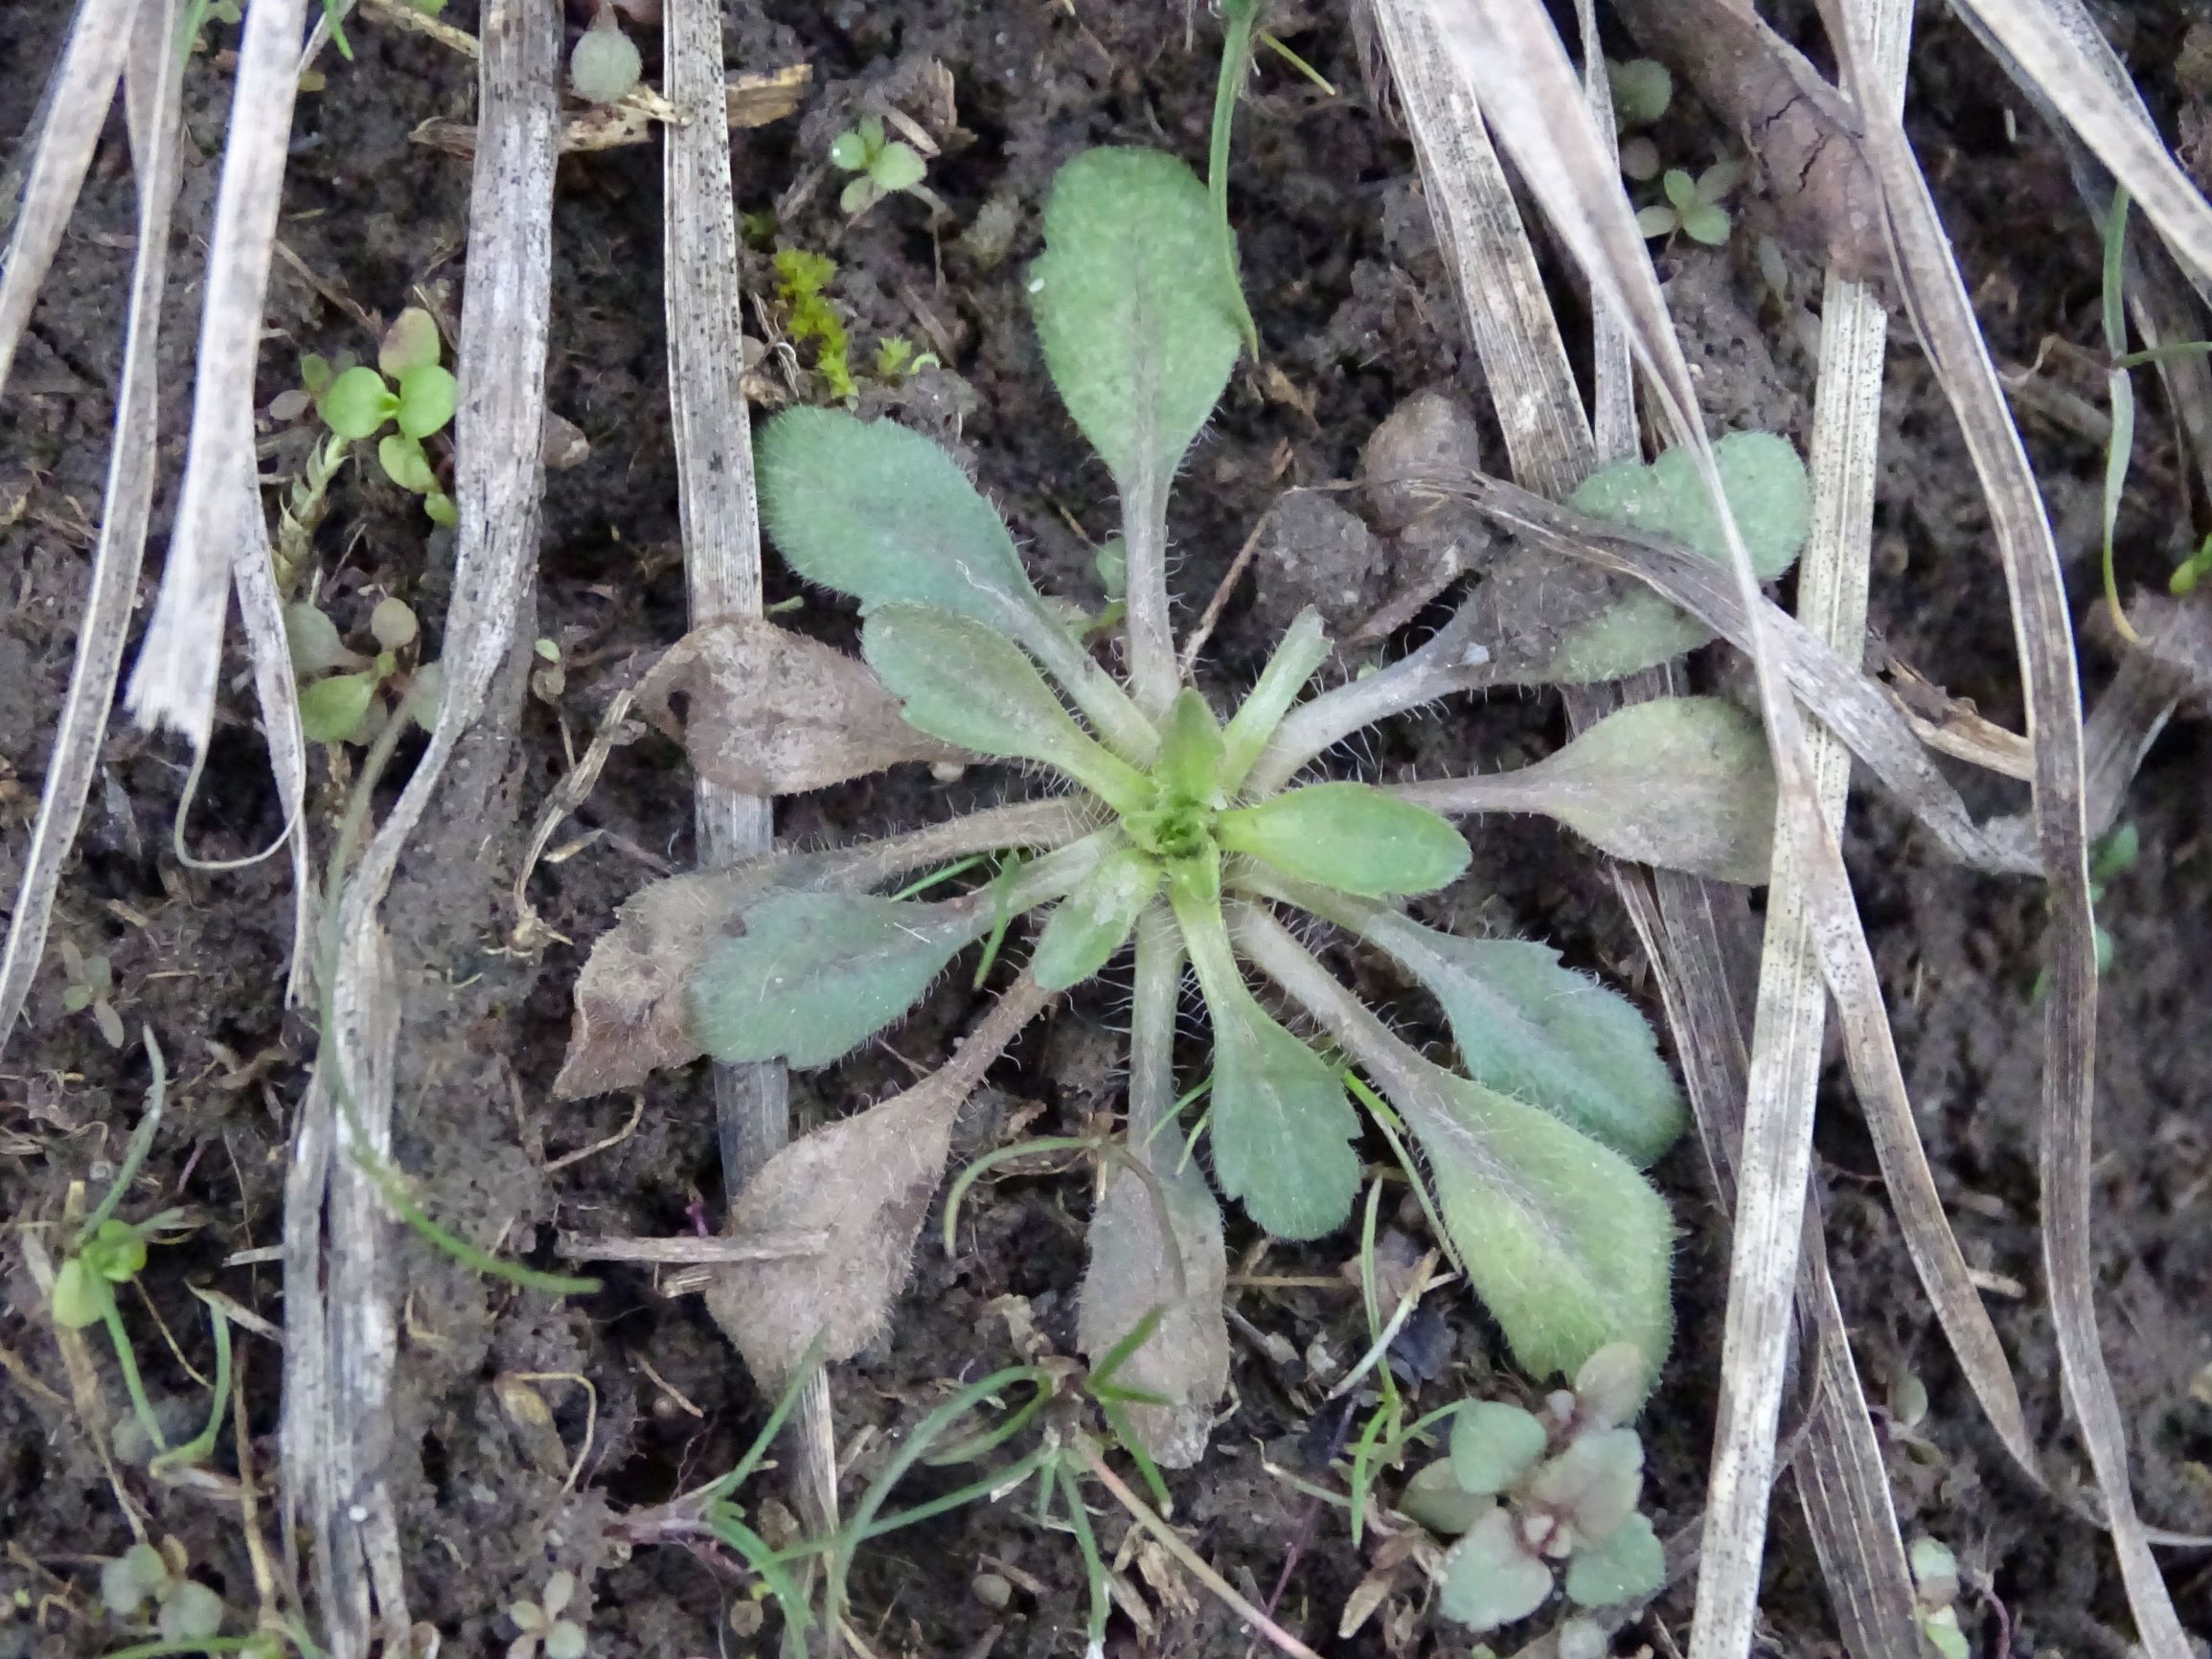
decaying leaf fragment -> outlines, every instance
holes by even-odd
[[[769,1160],[738,1195],[730,1216],[733,1232],[792,1228],[827,1232],[828,1247],[821,1255],[732,1264],[718,1274],[705,1292],[705,1305],[764,1389],[780,1392],[819,1336],[818,1360],[829,1364],[856,1354],[883,1328],[891,1304],[909,1276],[914,1239],[944,1171],[953,1121],[993,1059],[1051,998],[1024,973],[942,1069],[895,1098],[800,1138]]]
[[[1215,1406],[1226,1390],[1229,1374],[1228,1335],[1222,1309],[1226,1287],[1226,1261],[1220,1211],[1197,1168],[1179,1165],[1179,1149],[1174,1147],[1152,1180],[1119,1164],[1111,1170],[1088,1229],[1089,1265],[1082,1287],[1077,1325],[1079,1347],[1095,1361],[1121,1341],[1156,1307],[1162,1314],[1152,1332],[1114,1374],[1116,1385],[1155,1396],[1168,1403],[1126,1407],[1130,1429],[1156,1463],[1169,1467],[1192,1467],[1205,1452]]]
[[[899,705],[864,663],[759,617],[731,617],[696,630],[673,646],[636,688],[635,707],[661,731],[681,743],[696,772],[706,781],[747,795],[785,795],[824,787],[906,761],[962,761],[964,752],[926,737],[901,717]]]
[[[1756,719],[1731,703],[1713,697],[1656,698],[1620,710],[1544,760],[1516,771],[1397,786],[1390,793],[1447,813],[1504,810],[1539,812],[1562,822],[1614,857],[1686,871],[1714,879],[1755,885],[1767,879],[1776,800],[1770,758]]]

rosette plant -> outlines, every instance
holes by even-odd
[[[862,655],[909,724],[947,752],[1015,763],[1053,780],[1048,798],[832,854],[787,854],[723,881],[723,917],[697,922],[706,877],[688,877],[673,949],[628,944],[631,975],[682,976],[687,1041],[721,1060],[823,1067],[850,1055],[914,1007],[961,951],[989,941],[991,962],[1022,918],[1040,920],[1018,991],[1032,1006],[1105,972],[1134,941],[1127,1132],[1109,1148],[1079,1329],[1094,1356],[1152,1321],[1124,1373],[1140,1436],[1163,1462],[1194,1459],[1226,1376],[1221,1216],[1199,1170],[1275,1237],[1312,1240],[1346,1221],[1362,1179],[1362,1107],[1411,1167],[1415,1143],[1445,1244],[1531,1375],[1569,1374],[1611,1343],[1645,1356],[1638,1396],[1669,1346],[1671,1216],[1641,1172],[1679,1133],[1683,1103],[1647,1024],[1631,1005],[1531,942],[1460,938],[1420,923],[1402,906],[1462,875],[1471,848],[1446,811],[1548,809],[1614,850],[1654,856],[1637,816],[1722,820],[1688,835],[1725,875],[1761,869],[1772,789],[1750,718],[1714,699],[1676,699],[1627,709],[1539,765],[1486,779],[1394,786],[1309,775],[1339,740],[1375,721],[1486,681],[1473,607],[1403,662],[1310,695],[1330,649],[1315,613],[1301,614],[1226,718],[1183,676],[1171,628],[1165,526],[1170,485],[1226,386],[1241,351],[1237,282],[1203,185],[1181,162],[1152,151],[1106,148],[1078,155],[1057,177],[1027,290],[1053,385],[1119,489],[1127,573],[1118,673],[1029,578],[1006,523],[945,450],[913,430],[813,407],[785,412],[757,435],[756,467],[764,525],[792,570],[862,606]],[[824,1140],[930,1093],[934,1080],[796,1144],[737,1201],[740,1225],[855,1228],[855,1166],[884,1157],[883,1142]],[[1458,1064],[1445,1065],[1399,1036],[1311,952],[1283,912],[1301,911],[1389,958],[1447,1016]],[[760,1268],[717,1311],[756,1368],[774,1375],[831,1316],[816,1268]],[[902,1118],[896,1148],[928,1182],[880,1202],[893,1247],[834,1234],[895,1289],[974,1057],[965,1052],[940,1074],[960,1085]],[[1632,597],[1546,648],[1623,674],[1704,638],[1679,614]],[[1667,502],[1703,510],[1669,470],[1615,470],[1592,507],[1691,540]],[[877,894],[930,860],[1003,848],[992,878],[949,899]],[[1172,1050],[1188,963],[1212,1041],[1203,1086],[1178,1091]],[[603,943],[579,993],[579,1047],[609,1024],[588,981],[620,953]],[[1772,453],[1733,459],[1751,484],[1771,487]],[[789,1334],[762,1336],[771,1303]]]

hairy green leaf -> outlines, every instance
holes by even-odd
[[[922,604],[891,602],[873,609],[863,630],[862,654],[889,691],[901,701],[906,721],[928,735],[984,755],[1041,761],[1068,774],[1124,812],[1142,809],[1152,793],[1144,778],[1080,729],[1029,656],[997,630],[967,617]]]
[[[1630,1003],[1597,981],[1561,966],[1558,952],[1540,943],[1510,940],[1466,940],[1422,926],[1394,911],[1336,916],[1396,960],[1436,999],[1450,1023],[1463,1065],[1476,1082],[1551,1111],[1641,1167],[1656,1160],[1687,1124],[1684,1101],[1645,1019]]]
[[[1365,784],[1334,781],[1291,790],[1257,806],[1223,813],[1216,834],[1223,850],[1251,854],[1294,876],[1366,897],[1426,893],[1447,885],[1466,870],[1471,853],[1463,836],[1448,821],[1425,807],[1399,801]]]
[[[1714,446],[1722,482],[1756,574],[1764,580],[1775,580],[1792,564],[1810,529],[1811,487],[1804,465],[1787,441],[1772,433],[1749,432],[1727,435]],[[1686,449],[1670,450],[1648,466],[1632,460],[1618,462],[1592,474],[1568,500],[1580,511],[1637,530],[1671,537],[1718,564],[1728,558],[1720,520]],[[1617,678],[1670,659],[1712,639],[1709,628],[1639,585],[1563,640],[1542,677],[1573,683]]]
[[[949,456],[929,439],[889,420],[865,421],[840,411],[804,407],[787,410],[762,427],[755,437],[755,464],[763,523],[792,568],[805,578],[861,601],[865,608],[895,602],[927,605],[1000,628],[1028,621],[1040,603],[1003,521]]]
[[[1201,694],[1187,687],[1177,694],[1164,725],[1159,755],[1152,774],[1164,799],[1216,804],[1224,744],[1220,726]]]
[[[1101,970],[1129,938],[1140,913],[1157,890],[1161,875],[1158,862],[1130,847],[1109,854],[1051,914],[1040,935],[1030,966],[1038,984],[1047,990],[1060,991],[1085,981]]]
[[[709,953],[688,988],[692,1033],[703,1050],[727,1064],[781,1058],[801,1068],[825,1065],[841,1057],[910,1010],[957,951],[979,938],[993,924],[991,911],[972,905],[906,902],[862,895],[787,892],[773,894],[744,912],[745,934],[723,941]]]
[[[1419,1061],[1413,1087],[1389,1091],[1427,1153],[1440,1207],[1476,1291],[1497,1319],[1520,1366],[1535,1377],[1572,1373],[1596,1351],[1615,1341],[1632,1342],[1648,1359],[1647,1384],[1667,1353],[1672,1329],[1670,1287],[1673,1227],[1666,1204],[1626,1160],[1551,1114]]]
[[[1510,776],[1529,794],[1525,806],[1563,822],[1610,855],[1746,885],[1764,884],[1769,874],[1777,789],[1765,736],[1756,718],[1731,702],[1717,697],[1666,697],[1631,704],[1602,719],[1547,759]]]
[[[1535,1611],[1552,1592],[1553,1580],[1549,1565],[1528,1552],[1507,1510],[1496,1509],[1482,1516],[1446,1554],[1441,1570],[1440,1610],[1445,1617],[1481,1633],[1516,1621]]]
[[[1357,1195],[1360,1167],[1353,1143],[1359,1122],[1337,1074],[1308,1046],[1264,1011],[1245,985],[1228,942],[1218,901],[1178,869],[1169,891],[1207,1008],[1214,1038],[1214,1075],[1210,1100],[1210,1134],[1216,1174],[1225,1193],[1242,1201],[1253,1219],[1276,1237],[1298,1241],[1321,1237],[1343,1223]]]
[[[1215,1042],[1210,1130],[1216,1173],[1224,1191],[1241,1201],[1255,1221],[1278,1238],[1294,1240],[1316,1239],[1343,1224],[1357,1194],[1360,1165],[1351,1143],[1359,1125],[1339,1078],[1310,1047],[1266,1013],[1240,983],[1233,988],[1204,987]]]
[[[1031,266],[1028,289],[1048,370],[1063,402],[1126,495],[1156,488],[1172,475],[1226,385],[1243,343],[1220,239],[1205,187],[1183,162],[1160,152],[1132,148],[1099,148],[1083,151],[1060,170],[1043,217],[1047,251]]]
[[[1090,661],[1032,585],[999,514],[941,447],[891,420],[864,421],[839,411],[802,407],[787,411],[759,430],[753,443],[762,522],[790,566],[806,579],[862,601],[864,610],[890,603],[925,605],[977,622],[1019,642],[1059,680],[1117,749],[1133,758],[1147,758],[1154,737],[1119,687]]]
[[[1580,1541],[1567,1566],[1564,1586],[1568,1599],[1583,1606],[1609,1606],[1640,1602],[1655,1594],[1666,1583],[1665,1551],[1649,1519],[1640,1513],[1630,1513],[1622,1524],[1601,1539]]]
[[[1295,702],[1298,694],[1328,656],[1329,648],[1318,611],[1309,606],[1296,616],[1269,659],[1252,692],[1238,708],[1223,735],[1223,754],[1219,767],[1221,787],[1232,794],[1238,789]]]
[[[1455,1482],[1469,1494],[1489,1495],[1503,1492],[1519,1481],[1540,1460],[1548,1443],[1548,1431],[1539,1420],[1522,1408],[1501,1401],[1476,1400],[1462,1406],[1451,1421],[1450,1465]]]

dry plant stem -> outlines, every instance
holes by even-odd
[[[62,869],[80,822],[111,708],[142,562],[156,466],[157,349],[173,205],[180,176],[181,62],[174,49],[175,0],[143,0],[130,44],[126,107],[138,184],[138,239],[105,496],[85,609],[80,626],[68,694],[59,718],[0,968],[0,1052],[4,1049],[37,972]],[[15,280],[17,260],[29,264],[30,251],[17,243],[0,287]]]
[[[1460,268],[1474,275],[1462,291],[1476,339],[1503,334],[1519,347],[1492,365],[1488,378],[1513,454],[1529,458],[1522,481],[1562,495],[1596,463],[1635,453],[1633,389],[1627,335],[1613,306],[1595,301],[1597,442],[1583,423],[1575,382],[1512,197],[1484,138],[1480,153],[1490,164],[1457,175],[1437,173],[1438,146],[1424,149],[1425,181],[1441,239],[1484,238],[1460,253]],[[1910,1582],[1881,1462],[1826,1270],[1816,1221],[1810,1221],[1801,1312],[1812,1329],[1806,1346],[1820,1353],[1822,1380],[1795,1460],[1800,1492],[1847,1646],[1855,1654],[1912,1656],[1919,1652]],[[1730,1203],[1747,1058],[1735,991],[1748,914],[1742,892],[1672,872],[1612,865],[1613,881],[1651,954],[1719,1193]],[[1585,52],[1585,94],[1603,142],[1610,127],[1610,101],[1590,5],[1580,10]],[[1570,690],[1567,708],[1577,729],[1585,729],[1618,703],[1614,688]],[[1670,673],[1640,674],[1626,690],[1631,697],[1671,694]],[[1480,205],[1448,215],[1441,207],[1465,193]],[[1433,76],[1428,62],[1406,62],[1404,76]],[[1379,11],[1418,5],[1420,0],[1380,0]]]
[[[80,7],[44,100],[21,204],[0,270],[0,392],[5,389],[15,352],[78,197],[128,54],[139,0],[88,0]]]
[[[1134,1523],[1157,1540],[1201,1584],[1280,1651],[1299,1659],[1320,1659],[1314,1650],[1281,1626],[1238,1592],[1207,1563],[1118,1476],[1087,1440],[1079,1440],[1074,1447],[1090,1474],[1099,1480],[1130,1515]]]
[[[1960,424],[1989,505],[2011,597],[2031,738],[2038,753],[2035,804],[2051,900],[2040,1172],[2043,1247],[2064,1383],[2097,1477],[2139,1637],[2155,1659],[2181,1659],[2190,1649],[2138,1517],[2130,1486],[2125,1426],[2104,1362],[2096,1323],[2089,1239],[2096,978],[2087,869],[2083,739],[2069,612],[2056,548],[2036,484],[1934,205],[1894,111],[1870,107],[1865,145],[1881,187],[1906,303]],[[1875,76],[1859,15],[1823,6],[1849,84],[1861,93]],[[2138,199],[2137,179],[2106,156]]]
[[[669,0],[664,13],[667,95],[680,116],[666,135],[667,293],[673,410],[692,627],[726,617],[763,614],[761,550],[740,333],[743,301],[728,144],[720,7],[717,0]],[[711,1068],[725,1185],[731,1198],[788,1138],[787,1073],[780,1062]],[[695,788],[701,867],[718,869],[767,851],[772,843],[772,805],[764,796],[743,795],[701,778]],[[826,1536],[838,1523],[833,1431],[826,1372],[817,1367],[804,1384],[794,1428],[799,1446],[801,1506],[810,1529]]]
[[[349,881],[334,927],[339,969],[325,992],[334,1012],[327,1075],[353,1079],[364,1093],[379,1063],[363,1050],[385,965],[376,916],[400,853],[461,740],[482,713],[489,686],[513,641],[515,614],[529,589],[537,540],[559,26],[556,12],[526,0],[491,0],[485,8],[480,95],[484,138],[473,178],[467,289],[459,353],[455,498],[460,511],[452,604],[445,623],[444,700],[425,753]],[[357,1452],[329,1448],[325,1438],[367,1431],[347,1403],[351,1380],[395,1342],[390,1315],[350,1317],[335,1297],[342,1263],[374,1261],[386,1222],[372,1189],[352,1201],[368,1171],[337,1154],[334,1102],[319,1081],[302,1111],[285,1194],[286,1380],[284,1397],[285,1500],[289,1512],[315,1480],[339,1475]],[[386,1640],[405,1639],[398,1579],[397,1531],[375,1505],[359,1534],[387,1622]],[[333,1659],[366,1653],[369,1637],[356,1595],[325,1592]],[[317,1582],[353,1572],[348,1543],[328,1562],[329,1537],[318,1540]],[[324,1300],[325,1257],[332,1263],[331,1301]],[[261,0],[249,20],[249,32],[271,4]],[[284,1527],[289,1561],[297,1531]]]
[[[246,15],[209,251],[186,469],[160,590],[129,684],[126,706],[142,727],[176,729],[199,752],[207,746],[223,636],[229,572],[242,503],[237,481],[255,452],[253,388],[264,296],[289,137],[305,0],[257,0]]]
[[[565,1233],[559,1235],[556,1249],[562,1257],[582,1261],[616,1261],[661,1264],[707,1264],[819,1256],[827,1246],[830,1235],[819,1230],[696,1238],[645,1238],[629,1239]]]

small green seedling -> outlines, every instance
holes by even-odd
[[[91,1010],[103,1038],[111,1049],[121,1049],[127,1039],[124,1024],[112,1003],[113,978],[109,959],[103,952],[85,957],[72,942],[65,939],[57,943],[67,979],[63,994],[63,1007],[72,1013]]]
[[[1925,1637],[1943,1659],[1970,1659],[1971,1647],[1961,1627],[1955,1604],[1961,1585],[1959,1568],[1953,1552],[1935,1538],[1924,1535],[1913,1540],[1908,1556],[1915,1585],[1915,1618]]]
[[[1699,243],[1714,246],[1724,244],[1731,231],[1731,219],[1721,204],[1742,180],[1745,170],[1743,163],[1724,159],[1694,177],[1684,169],[1667,169],[1660,183],[1666,201],[1645,207],[1637,215],[1638,228],[1647,239],[1655,239],[1673,235],[1677,229]]]
[[[879,341],[874,356],[873,366],[877,378],[892,383],[902,380],[924,369],[941,366],[941,361],[935,352],[921,352],[912,341],[901,336],[888,336]]]
[[[457,520],[454,504],[442,489],[422,444],[453,420],[457,402],[457,380],[441,362],[442,343],[435,320],[422,308],[410,307],[401,312],[382,337],[376,366],[356,365],[335,375],[316,397],[316,409],[333,436],[350,443],[378,438],[378,462],[389,480],[423,499],[425,511],[435,523],[450,526]]]
[[[785,248],[774,255],[778,297],[784,307],[786,330],[794,343],[814,348],[816,372],[822,376],[832,399],[856,398],[858,389],[850,366],[849,331],[826,291],[838,267],[826,256],[795,248]]]
[[[117,1301],[117,1287],[134,1281],[147,1263],[148,1241],[181,1223],[184,1212],[169,1209],[139,1222],[126,1222],[114,1214],[148,1154],[166,1104],[167,1076],[164,1059],[149,1030],[144,1038],[152,1073],[148,1107],[102,1200],[79,1226],[50,1288],[49,1313],[57,1328],[75,1332],[102,1325],[109,1337],[138,1427],[157,1454],[150,1465],[155,1471],[198,1460],[213,1448],[229,1391],[230,1357],[229,1326],[220,1309],[210,1303],[217,1363],[213,1410],[206,1429],[186,1445],[171,1449],[148,1398]]]
[[[302,729],[309,740],[331,744],[373,741],[396,707],[428,728],[442,686],[436,662],[411,666],[421,631],[413,610],[397,597],[387,596],[372,609],[368,626],[376,648],[372,656],[349,649],[331,617],[312,603],[299,600],[285,608],[285,625],[294,671],[299,678]]]
[[[1552,1595],[1557,1575],[1568,1602],[1578,1608],[1630,1607],[1653,1596],[1665,1581],[1664,1551],[1648,1519],[1637,1511],[1643,1458],[1640,1439],[1628,1424],[1642,1398],[1645,1362],[1633,1349],[1619,1344],[1596,1352],[1577,1373],[1574,1390],[1552,1393],[1539,1413],[1498,1401],[1471,1400],[1452,1408],[1449,1454],[1415,1474],[1400,1503],[1401,1510],[1432,1531],[1459,1535],[1439,1567],[1444,1616],[1482,1633],[1531,1615]]]
[[[1661,161],[1655,143],[1636,130],[1656,124],[1666,113],[1672,102],[1672,77],[1665,65],[1653,59],[1641,58],[1623,61],[1608,59],[1606,65],[1619,142],[1620,170],[1626,178],[1647,183],[1659,175]]]
[[[842,211],[855,217],[891,194],[916,192],[925,177],[926,164],[919,149],[905,141],[888,137],[882,119],[870,115],[835,138],[830,149],[831,163],[840,170],[855,174],[843,189],[839,200]]]
[[[148,1611],[152,1613],[151,1627],[164,1642],[183,1648],[218,1635],[226,1613],[222,1598],[212,1588],[188,1576],[189,1560],[181,1542],[167,1536],[159,1547],[142,1541],[103,1565],[101,1576],[102,1604],[109,1616],[125,1625],[146,1628]]]
[[[534,1659],[541,1650],[545,1659],[582,1659],[588,1649],[587,1634],[581,1625],[563,1615],[577,1589],[575,1575],[564,1570],[551,1574],[537,1601],[520,1600],[510,1606],[509,1615],[521,1633],[507,1647],[508,1659]]]
[[[612,0],[600,0],[592,22],[571,53],[569,72],[571,89],[581,98],[597,104],[614,103],[628,96],[641,83],[643,63],[639,49],[620,28]]]

